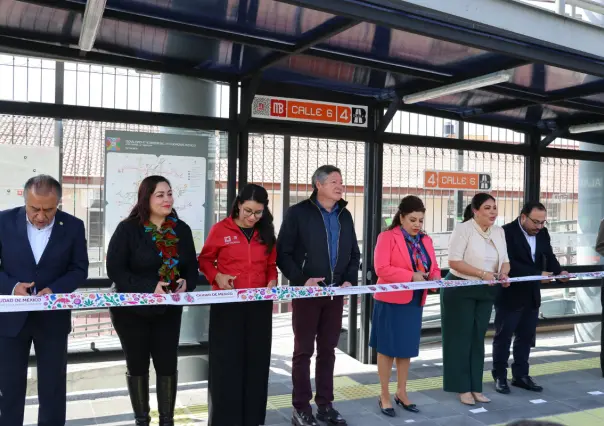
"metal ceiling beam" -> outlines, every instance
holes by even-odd
[[[229,119],[203,116],[152,112],[72,105],[61,105],[39,102],[0,101],[0,114],[18,115],[50,118],[125,123],[203,130],[218,130],[227,132],[233,129],[233,124]]]
[[[410,6],[407,2],[387,0],[373,0],[374,5],[368,2],[334,0],[330,1],[320,0],[279,0],[280,2],[317,10],[336,15],[350,17],[354,19],[361,17],[365,21],[399,30],[405,31],[501,54],[547,64],[604,78],[604,62],[600,59],[603,55],[582,55],[580,49],[574,51],[564,50],[564,46],[557,45],[533,38],[519,35],[511,31],[506,31],[496,26],[487,26],[481,23],[483,18],[472,21],[466,20],[447,14],[439,14],[436,19],[434,11]],[[576,35],[572,38],[580,39],[579,33],[601,45],[600,30],[584,23],[574,23],[564,20],[564,25],[573,26]],[[480,14],[484,17],[484,7],[467,8]],[[508,4],[513,3],[511,7],[515,7],[517,2],[498,2]],[[525,21],[528,14],[516,18]],[[501,19],[498,15],[492,14],[493,19]],[[455,7],[456,1],[446,7]],[[527,27],[533,27],[535,23],[529,23]]]
[[[564,136],[564,135],[568,133],[568,129],[564,128],[563,128],[558,129],[553,131],[540,141],[540,147],[541,147],[545,148],[557,139]]]
[[[600,107],[604,113],[604,106],[591,105],[587,103],[579,102],[565,102],[575,99],[601,93],[604,93],[604,82],[594,82],[575,87],[558,90],[547,94],[545,98],[541,99],[537,102],[530,100],[520,100],[516,99],[497,102],[483,106],[473,108],[462,115],[469,117],[496,113],[543,104],[558,104],[561,106],[592,112]]]
[[[268,54],[260,60],[258,64],[252,66],[243,74],[242,79],[250,78],[266,69],[271,67],[277,64],[285,58],[301,53],[318,44],[323,42],[336,35],[358,25],[360,21],[337,16],[330,19],[322,24],[303,34],[300,39],[289,52],[273,52]]]
[[[403,104],[402,97],[398,97],[392,100],[386,112],[379,120],[378,126],[376,130],[376,137],[380,137],[385,131],[388,126],[391,122],[395,115],[400,109]]]
[[[291,55],[296,48],[296,41],[293,37],[262,30],[244,31],[241,27],[230,24],[225,24],[221,27],[217,27],[216,22],[196,23],[186,22],[189,18],[185,16],[177,16],[173,13],[170,19],[161,18],[154,16],[150,12],[144,13],[138,13],[106,7],[104,18],[150,26],[206,38],[229,41],[238,44],[276,51]],[[424,64],[416,64],[399,61],[388,61],[383,58],[372,58],[369,54],[360,56],[358,52],[334,48],[327,48],[316,45],[304,51],[305,55],[316,57],[393,73],[398,73],[423,79],[439,81],[440,77],[453,75]],[[80,13],[84,13],[84,4],[71,0],[22,0],[28,3]],[[278,40],[279,37],[289,37],[289,40]],[[152,8],[153,12],[157,13],[157,8]]]
[[[191,63],[175,59],[163,58],[166,62],[161,62],[157,58],[143,59],[126,56],[128,52],[123,55],[116,53],[110,54],[94,51],[83,54],[78,48],[53,44],[56,40],[47,36],[48,42],[44,42],[25,39],[18,37],[27,36],[26,32],[20,31],[11,31],[15,37],[0,34],[0,49],[8,53],[25,55],[57,60],[63,60],[127,68],[155,72],[181,75],[220,82],[230,82],[236,80],[236,76],[220,71],[195,69]],[[69,44],[77,47],[77,39],[73,39]],[[97,47],[100,47],[97,41]]]
[[[186,22],[190,19],[185,16],[178,16],[184,21],[179,21],[176,17],[169,19],[157,17],[143,11],[139,13],[114,8],[107,6],[104,13],[104,18],[145,25],[198,36],[220,40],[228,40],[236,43],[286,52],[290,49],[293,43],[277,40],[276,34],[268,33],[255,35],[242,33],[240,28],[218,28],[212,23],[197,23]],[[85,4],[72,0],[23,0],[23,2],[56,9],[66,10],[83,14],[85,9]],[[137,7],[143,9],[151,9],[141,4]]]

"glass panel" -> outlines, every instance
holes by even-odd
[[[600,257],[594,250],[597,235],[600,223],[604,217],[604,163],[554,158],[543,158],[541,166],[541,193],[540,198],[548,210],[548,228],[551,235],[553,249],[562,265],[592,265],[601,263]]]
[[[575,140],[563,138],[557,138],[551,143],[546,148],[553,148],[580,151],[601,152],[603,149],[603,145],[594,144],[594,143],[583,142]]]
[[[458,122],[446,119],[402,111],[397,111],[385,131],[391,133],[417,135],[421,136],[450,137],[455,137]]]
[[[55,62],[31,58],[0,54],[0,80],[2,83],[0,86],[0,100],[39,102],[45,102],[54,103],[55,97]]]
[[[448,267],[447,252],[449,237],[456,223],[460,221],[465,207],[469,204],[476,191],[437,190],[424,188],[424,174],[425,170],[480,172],[491,173],[492,188],[490,192],[497,200],[499,216],[496,223],[501,226],[511,221],[518,216],[524,201],[524,157],[512,155],[443,149],[423,148],[385,144],[384,149],[383,174],[382,227],[386,228],[390,224],[402,198],[407,195],[417,195],[422,199],[426,207],[425,230],[433,238],[439,265],[444,268]]]
[[[269,194],[269,207],[274,218],[274,224],[277,234],[282,223],[283,215],[282,190],[284,157],[284,137],[281,135],[269,135],[249,134],[249,141],[248,182],[257,184],[263,186]]]
[[[524,157],[512,155],[443,149],[423,148],[385,144],[383,158],[383,191],[382,208],[383,228],[387,227],[396,213],[401,200],[405,195],[416,195],[422,199],[426,208],[424,229],[432,237],[439,266],[448,269],[448,259],[447,254],[449,238],[453,229],[460,221],[464,209],[470,202],[472,197],[477,191],[437,190],[424,188],[424,171],[429,170],[440,170],[490,173],[492,178],[492,189],[490,193],[497,199],[498,213],[497,224],[502,225],[512,221],[519,215],[524,199]],[[423,317],[424,324],[438,324],[440,320],[440,300],[438,295],[429,294],[424,310]]]
[[[391,133],[450,138],[456,138],[459,126],[459,122],[447,119],[402,111],[398,111],[394,116],[386,131]],[[464,139],[511,144],[523,144],[525,140],[524,134],[507,129],[464,122]]]
[[[604,163],[554,158],[543,158],[541,164],[541,191],[540,198],[547,209],[548,230],[550,234],[554,252],[562,265],[594,265],[603,264],[603,259],[595,250],[597,236],[604,214]],[[542,290],[542,312],[546,315],[601,313],[600,287],[596,287]],[[584,342],[599,340],[599,323],[575,324],[575,342]]]
[[[185,132],[153,126],[85,121],[65,120],[63,124],[63,160],[62,181],[64,189],[63,205],[64,210],[80,218],[85,222],[88,232],[88,238],[90,262],[90,277],[105,277],[104,252],[103,234],[98,231],[106,232],[104,215],[95,212],[104,212],[105,158],[105,132],[110,131],[122,131],[158,134],[184,134],[192,136],[206,136],[210,138],[211,151],[208,166],[208,177],[213,175],[212,167],[214,159],[219,166],[214,180],[217,181],[213,197],[226,198],[226,189],[219,183],[226,180],[226,165],[221,156],[220,141],[226,141],[226,136],[220,133],[197,131]],[[123,190],[127,193],[136,193],[137,182],[124,182]],[[225,213],[219,209],[226,203],[219,203],[214,212],[211,222]],[[153,174],[153,169],[146,169],[141,175]],[[184,206],[189,209],[194,206]]]
[[[521,144],[525,143],[525,134],[508,129],[471,123],[464,123],[464,139],[469,140],[475,140],[489,142],[494,142],[508,144]]]
[[[185,114],[218,117],[228,117],[229,86],[186,77],[122,68],[75,63],[65,63],[64,102],[69,105],[89,106],[96,107]],[[201,103],[200,99],[209,100]],[[0,65],[0,73],[2,73],[2,65]],[[4,92],[0,91],[0,98]]]

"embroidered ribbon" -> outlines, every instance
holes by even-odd
[[[337,287],[285,287],[211,291],[159,295],[155,294],[121,293],[80,293],[44,295],[40,297],[30,296],[0,296],[0,312],[48,311],[61,310],[79,310],[118,307],[168,305],[205,305],[221,303],[249,302],[265,300],[284,301],[301,298],[327,297],[368,294],[386,292],[441,288],[449,288],[493,284],[497,281],[471,280],[440,280],[436,281],[382,284],[341,288]],[[569,278],[581,280],[586,279],[604,278],[604,271],[596,272],[579,273],[552,277],[532,276],[511,278],[509,282],[522,282],[549,279]]]

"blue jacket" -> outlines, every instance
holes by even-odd
[[[0,212],[0,295],[11,295],[17,282],[35,282],[38,291],[47,287],[54,293],[72,293],[87,280],[89,263],[84,225],[81,220],[62,211],[58,211],[48,244],[37,266],[27,237],[27,224],[25,208],[21,207]],[[37,312],[41,320],[36,322],[36,326],[43,327],[49,333],[68,334],[71,330],[71,311]],[[23,327],[28,316],[33,314],[26,312],[0,314],[0,337],[15,337]]]

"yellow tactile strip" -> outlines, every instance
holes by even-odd
[[[334,377],[335,398],[336,402],[354,400],[374,397],[380,393],[380,384],[373,384],[363,385],[346,376]],[[597,368],[600,368],[600,358],[593,357],[579,360],[560,361],[531,365],[531,375],[536,377],[546,375]],[[206,419],[208,411],[207,404],[199,404],[176,409],[176,423],[180,426],[187,425],[196,420]],[[442,389],[443,381],[442,376],[410,380],[407,385],[407,390],[411,392]],[[270,411],[291,407],[291,394],[269,396],[267,407]],[[483,381],[488,382],[492,381],[491,372],[485,371]],[[390,392],[396,392],[396,383],[390,383]],[[157,413],[153,413],[153,417],[157,418]],[[585,423],[581,426],[590,426]],[[603,420],[598,425],[604,424]],[[592,410],[582,412],[588,412]]]

